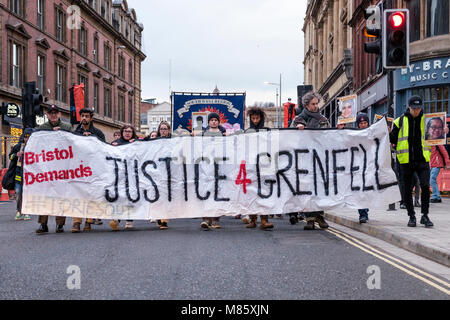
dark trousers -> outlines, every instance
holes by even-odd
[[[396,163],[396,167],[394,171],[396,174],[400,191],[401,197],[401,203],[405,204],[405,185],[404,180],[400,166],[401,166],[397,159]],[[413,179],[413,183],[415,195],[415,199],[416,203],[419,200],[420,196],[420,184],[419,179],[416,172],[415,174],[414,172]]]
[[[66,217],[55,216],[56,224],[59,225],[65,225],[65,223]],[[43,224],[47,224],[48,222],[48,216],[44,216],[40,215],[38,219],[38,223]]]
[[[429,163],[414,163],[410,164],[401,164],[400,167],[401,176],[402,176],[404,184],[403,189],[404,199],[407,210],[409,216],[415,216],[415,214],[412,196],[412,192],[414,185],[414,173],[417,174],[422,192],[421,197],[421,210],[422,214],[426,215],[429,213],[430,187],[429,183],[430,179],[430,170]]]

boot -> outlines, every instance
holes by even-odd
[[[410,216],[410,219],[408,223],[408,227],[416,227],[416,220],[415,216]]]
[[[265,230],[272,229],[274,227],[272,223],[271,225],[268,220],[268,216],[266,215],[260,217],[261,220],[260,227],[261,230]]]
[[[307,225],[305,227],[304,225],[304,230],[314,230],[315,228],[314,220],[309,220],[311,221],[307,221]]]
[[[42,234],[47,233],[49,232],[47,224],[41,224],[38,230],[36,230],[37,235],[38,234]]]
[[[428,215],[424,214],[421,219],[420,223],[425,225],[426,228],[429,228],[434,226],[434,225],[430,220],[428,217]]]
[[[319,223],[320,228],[325,229],[329,227],[329,226],[324,219],[325,218],[321,215],[318,215],[315,219],[315,221]]]
[[[257,226],[257,215],[250,215],[249,218],[250,216],[250,221],[246,226],[246,228],[256,228]]]
[[[83,229],[83,232],[87,232],[91,231],[91,223],[90,223],[86,221]]]
[[[297,213],[290,213],[289,216],[290,216],[289,220],[291,224],[292,225],[296,225],[294,224],[298,223],[298,218]]]
[[[114,230],[112,231],[118,231],[119,229],[119,222],[118,220],[114,220],[109,223],[110,227]]]
[[[72,227],[71,232],[74,233],[79,233],[80,231],[80,222],[75,222]]]

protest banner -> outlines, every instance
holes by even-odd
[[[391,168],[390,150],[387,126],[382,123],[377,123],[365,130],[297,130],[287,129],[234,135],[225,137],[178,137],[170,139],[158,139],[146,142],[142,141],[115,147],[102,142],[94,137],[85,137],[66,132],[41,131],[33,133],[26,146],[24,160],[23,213],[71,217],[111,219],[168,219],[245,214],[282,214],[292,212],[326,210],[342,208],[385,208],[386,204],[395,202],[401,199],[395,175]]]

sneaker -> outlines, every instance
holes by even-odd
[[[411,216],[407,226],[410,227],[416,227],[416,219],[413,215],[412,218]]]
[[[19,212],[18,211],[15,217],[15,221],[19,221],[24,219],[24,215],[23,215]]]
[[[159,228],[160,230],[164,230],[168,229],[168,227],[167,222],[161,222],[160,226],[159,224]]]
[[[428,215],[422,215],[422,217],[420,221],[420,223],[425,225],[426,228],[429,228],[434,226],[434,225],[430,220],[428,217]]]
[[[81,232],[80,228],[80,224],[79,222],[75,222],[72,227],[71,232],[74,233],[79,233]]]
[[[56,231],[54,232],[59,233],[63,233],[64,231],[64,225],[61,224],[56,226]]]
[[[125,225],[125,230],[129,230],[133,228],[133,223],[131,221],[127,221]]]
[[[400,204],[400,209],[407,209],[407,208],[405,204]]]
[[[112,222],[111,220],[109,224],[110,226],[113,230],[114,231],[118,231],[119,229],[119,221],[117,220],[113,220]]]
[[[202,221],[200,225],[203,230],[206,231],[210,230],[210,228],[208,222],[204,221]]]
[[[27,221],[31,220],[31,217],[29,215],[25,215],[24,218],[25,221]]]
[[[361,224],[366,223],[367,223],[368,219],[366,216],[360,216],[359,221]]]
[[[430,199],[430,203],[440,203],[443,201],[440,199]]]
[[[36,230],[37,235],[38,234],[42,234],[47,233],[49,232],[47,224],[41,224],[38,230]]]

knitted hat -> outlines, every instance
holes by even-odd
[[[216,118],[220,124],[220,118],[219,114],[215,113],[216,112],[211,112],[210,114],[209,112],[208,119],[208,124],[209,122],[212,118]]]
[[[356,124],[359,125],[359,123],[365,121],[369,123],[370,124],[369,118],[367,114],[365,113],[360,113],[359,115],[358,113],[356,120]]]

